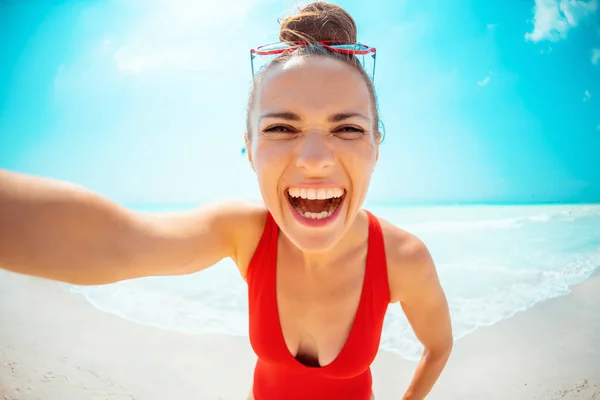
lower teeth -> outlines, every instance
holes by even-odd
[[[325,210],[319,213],[312,212],[303,210],[304,207],[298,206],[299,205],[294,206],[295,209],[299,214],[308,219],[313,219],[317,220],[324,219],[329,217],[336,211],[340,204],[335,205],[331,204],[328,210]]]
[[[326,218],[330,217],[333,213],[332,211],[324,211],[320,213],[307,212],[303,212],[297,208],[296,209],[300,214],[306,218],[311,219],[317,219],[317,220]]]

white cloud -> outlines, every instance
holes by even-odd
[[[591,50],[591,57],[590,59],[592,64],[594,65],[598,65],[600,61],[600,48],[596,48]]]
[[[588,89],[584,92],[584,96],[583,101],[586,102],[590,100],[591,98],[591,94]]]
[[[156,70],[169,69],[184,71],[194,71],[205,70],[208,63],[214,62],[215,57],[238,50],[239,41],[234,40],[234,33],[245,30],[249,23],[248,13],[262,3],[270,0],[229,0],[225,2],[207,2],[191,0],[122,0],[133,8],[135,16],[123,39],[122,44],[114,54],[114,60],[121,71],[133,73]]]
[[[477,85],[482,87],[487,85],[490,82],[491,78],[490,76],[486,76],[483,80],[479,81],[478,81]]]
[[[579,25],[581,21],[591,16],[596,12],[598,4],[598,0],[535,0],[534,15],[534,27],[532,32],[526,33],[525,38],[530,41],[535,42],[539,42],[543,40],[556,41],[566,38],[568,31],[573,28]]]

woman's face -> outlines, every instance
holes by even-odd
[[[359,72],[342,61],[320,56],[293,58],[268,70],[259,83],[251,116],[253,131],[249,134],[248,155],[257,175],[261,193],[267,207],[288,239],[305,252],[318,253],[332,248],[350,228],[364,200],[378,155],[378,145],[374,130],[374,116],[368,88]]]

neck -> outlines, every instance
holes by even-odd
[[[311,252],[303,251],[295,246],[292,242],[285,238],[285,244],[296,257],[303,266],[306,271],[317,271],[326,268],[347,255],[352,254],[354,249],[364,244],[365,240],[368,236],[368,218],[365,212],[361,210],[355,218],[350,227],[342,237],[333,247],[322,252]]]

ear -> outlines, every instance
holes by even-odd
[[[247,131],[244,135],[244,139],[245,143],[247,156],[250,164],[253,170],[255,171],[254,164],[253,165],[252,151],[251,144],[248,133]]]

